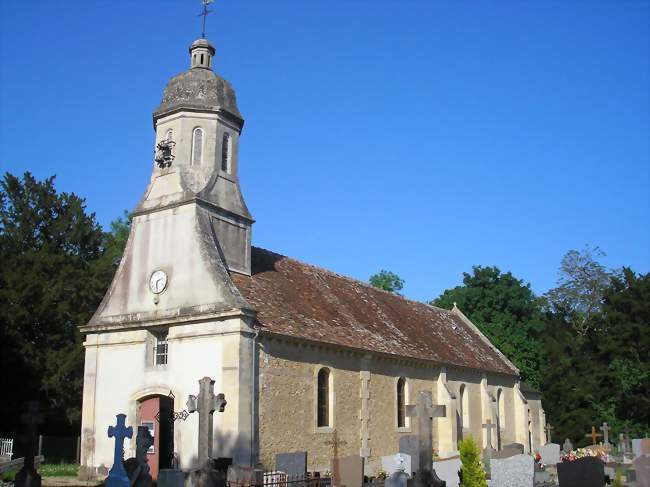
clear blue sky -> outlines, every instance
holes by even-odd
[[[252,232],[254,244],[364,280],[383,267],[406,279],[405,295],[426,300],[459,283],[463,273],[476,264],[499,266],[530,282],[538,293],[554,286],[560,259],[567,250],[597,245],[607,252],[607,266],[628,265],[640,272],[650,271],[649,5],[647,1],[559,1],[217,0],[208,21],[208,37],[217,47],[215,69],[234,84],[245,123],[240,152],[240,177],[246,201],[257,221]],[[188,46],[200,33],[200,0],[16,1],[0,0],[0,170],[18,173],[28,170],[40,178],[56,173],[58,189],[82,194],[103,225],[134,206],[146,187],[151,172],[154,135],[151,116],[168,78],[188,68]]]

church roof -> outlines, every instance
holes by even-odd
[[[364,283],[263,249],[252,247],[252,276],[233,274],[232,279],[246,300],[257,312],[257,318],[263,331],[314,341],[459,366],[512,375],[517,375],[517,369],[461,314],[420,303],[376,288]]]

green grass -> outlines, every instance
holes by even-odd
[[[73,476],[77,476],[79,465],[77,464],[42,464],[36,469],[42,477],[52,477]],[[2,474],[2,480],[6,482],[13,481],[20,468],[15,468],[17,469],[6,472]]]

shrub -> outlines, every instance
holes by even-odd
[[[461,466],[461,471],[462,481],[459,487],[487,487],[487,483],[485,477],[485,473],[480,462],[480,450],[471,437],[459,442]]]

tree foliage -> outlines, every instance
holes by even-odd
[[[538,336],[543,328],[542,301],[534,295],[529,285],[514,277],[510,272],[504,274],[496,267],[474,266],[471,274],[463,273],[463,285],[444,291],[442,295],[432,301],[432,305],[449,309],[455,304],[491,341],[502,352],[518,367],[524,380],[537,387],[540,381],[539,368],[541,359]]]
[[[380,289],[398,294],[402,290],[404,285],[404,281],[396,274],[392,272],[384,270],[382,270],[378,273],[373,275],[369,278],[369,283],[373,286]]]
[[[83,376],[83,353],[78,326],[86,323],[98,305],[115,270],[112,262],[105,258],[105,235],[94,216],[86,212],[84,200],[73,193],[56,193],[53,176],[39,182],[28,172],[21,179],[7,173],[0,183],[0,321],[0,352],[4,394],[0,406],[0,417],[9,424],[3,429],[18,427],[15,421],[27,400],[36,398],[47,411],[47,427],[52,431],[66,429],[79,422]]]
[[[459,487],[487,487],[485,472],[480,461],[480,450],[471,436],[459,442],[459,449],[461,464],[461,474],[462,480]]]

